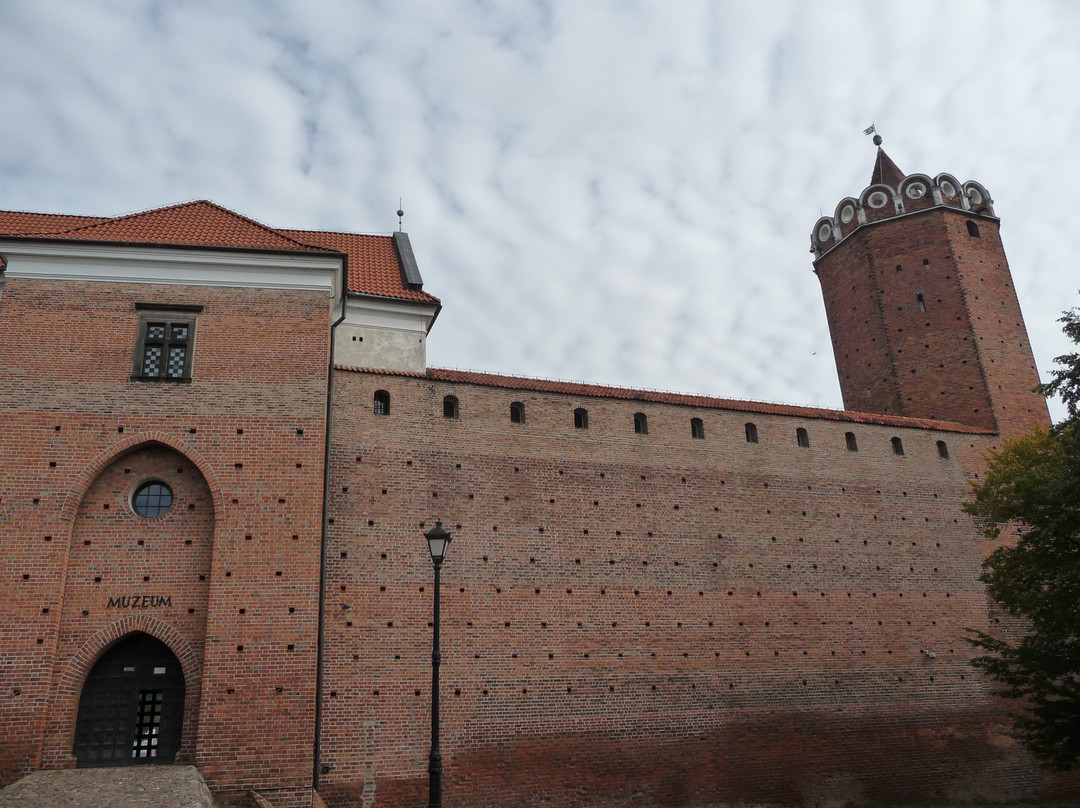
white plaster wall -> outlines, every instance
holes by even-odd
[[[426,370],[426,335],[436,311],[434,304],[352,295],[346,297],[346,316],[335,332],[335,363],[368,369],[388,370],[423,374]]]
[[[426,369],[426,333],[352,324],[347,321],[339,325],[336,331],[334,363],[362,368],[419,373],[424,373]]]

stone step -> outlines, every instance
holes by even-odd
[[[37,771],[0,790],[0,808],[213,808],[213,801],[205,782],[194,766],[176,765],[145,765],[143,766]]]

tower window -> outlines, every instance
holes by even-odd
[[[647,423],[647,418],[645,414],[640,412],[634,414],[633,420],[634,422],[634,430],[636,434],[647,434],[648,430]]]
[[[944,440],[940,440],[936,442],[938,454],[941,459],[949,459],[949,453],[947,445]]]
[[[378,390],[374,393],[373,406],[373,412],[377,415],[390,415],[390,396],[388,392],[384,390]]]
[[[891,440],[892,448],[895,455],[901,456],[905,454],[901,438],[897,437],[893,437]]]
[[[757,426],[753,423],[749,422],[745,424],[745,435],[747,443],[757,443],[759,442]]]
[[[799,427],[796,431],[797,445],[802,448],[810,448],[810,443],[806,429]]]
[[[702,419],[698,418],[693,418],[691,421],[691,430],[692,438],[697,439],[704,439],[705,436],[704,431],[704,427]]]
[[[923,293],[917,293],[916,297],[917,297],[918,310],[921,312],[926,312],[926,307]]]
[[[512,423],[523,424],[525,419],[525,411],[523,402],[512,402],[510,406],[510,418]]]
[[[578,429],[588,429],[588,411],[584,408],[576,408],[574,411],[574,426]]]
[[[969,236],[976,238],[981,238],[979,227],[974,221],[968,220],[966,224]]]
[[[443,417],[449,419],[458,419],[459,402],[457,397],[450,395],[446,395],[443,400]]]
[[[846,446],[848,451],[858,451],[856,436],[853,432],[848,432],[845,434]]]

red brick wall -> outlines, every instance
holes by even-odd
[[[329,296],[312,292],[35,281],[8,279],[0,307],[0,468],[7,470],[0,478],[0,604],[8,618],[0,624],[0,724],[7,729],[0,743],[0,783],[43,765],[72,765],[70,742],[81,683],[95,659],[127,630],[147,630],[162,638],[196,676],[182,748],[226,802],[254,784],[283,804],[311,782],[329,308]],[[138,324],[135,301],[200,304],[191,384],[146,383],[129,380]],[[181,495],[168,519],[147,525],[128,511],[129,477],[165,475]],[[106,593],[125,585],[173,595],[171,608],[125,617],[108,613]]]
[[[415,805],[424,795],[429,734],[431,565],[422,535],[438,516],[455,535],[443,573],[443,749],[447,804],[692,804],[713,801],[781,802],[1009,798],[1030,792],[1041,777],[1035,765],[1000,733],[1000,712],[971,668],[963,629],[988,626],[985,595],[977,580],[983,542],[959,507],[988,440],[967,435],[505,390],[372,374],[337,374],[326,622],[327,645],[322,759],[330,768],[319,789],[333,806],[374,797],[380,805]],[[391,415],[375,416],[370,405],[376,388],[391,392]],[[443,419],[442,396],[459,397],[460,418]],[[526,402],[526,424],[509,423],[512,400]],[[573,429],[575,406],[589,408],[589,430]],[[635,411],[648,414],[648,435],[633,433]],[[703,418],[706,439],[691,439],[690,417]],[[745,442],[744,422],[756,422],[760,444]],[[796,447],[795,427],[808,429],[811,448]],[[848,430],[857,434],[858,452],[844,448]],[[938,457],[938,439],[948,442],[950,460]],[[905,455],[893,454],[893,436],[902,437]]]
[[[982,426],[1013,435],[1050,424],[1045,401],[1030,392],[1039,380],[995,220],[940,208],[860,228],[815,264],[822,286],[845,405],[848,409],[940,419]],[[966,221],[978,223],[980,238],[969,236]],[[926,312],[919,312],[916,294],[923,294]]]

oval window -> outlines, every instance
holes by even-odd
[[[135,513],[146,518],[153,518],[165,514],[171,506],[173,501],[173,492],[167,484],[159,481],[152,481],[140,485],[136,490],[132,499],[132,507]]]

